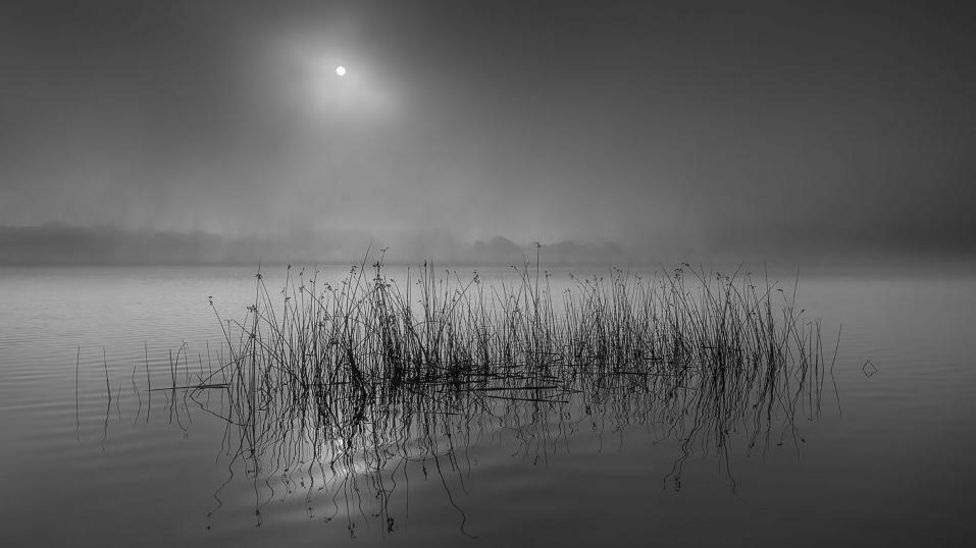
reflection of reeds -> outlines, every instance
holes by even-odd
[[[273,296],[258,273],[255,300],[242,320],[227,323],[218,315],[230,357],[227,363],[188,387],[195,400],[204,388],[220,388],[220,402],[199,402],[228,422],[226,442],[234,461],[245,464],[257,492],[258,470],[266,480],[278,474],[290,492],[296,480],[307,489],[309,504],[316,491],[331,491],[337,514],[344,499],[348,517],[354,504],[362,504],[364,488],[373,495],[388,531],[395,527],[388,501],[411,465],[433,466],[450,498],[452,490],[444,471],[458,471],[457,451],[485,432],[510,431],[524,456],[546,457],[582,423],[608,422],[616,428],[635,423],[654,424],[683,451],[670,476],[678,487],[684,461],[694,453],[716,454],[726,463],[733,439],[740,439],[749,448],[800,439],[795,430],[795,415],[817,416],[826,371],[818,322],[804,322],[792,298],[767,281],[756,286],[748,277],[711,275],[685,267],[648,280],[613,269],[606,277],[574,279],[571,288],[554,295],[548,274],[527,265],[517,269],[515,283],[485,284],[476,274],[467,281],[451,271],[440,277],[428,263],[402,287],[385,275],[380,260],[368,274],[363,262],[335,285],[289,270],[279,297]]]

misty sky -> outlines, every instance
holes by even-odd
[[[361,232],[384,238],[443,230],[464,241],[502,236],[515,240],[611,242],[652,250],[661,245],[750,248],[752,242],[824,248],[904,245],[916,248],[973,249],[976,160],[976,12],[962,2],[766,2],[382,2],[48,2],[4,2],[0,10],[0,225],[109,225],[138,230],[199,230],[228,235],[314,231],[321,234]],[[349,71],[340,79],[333,70],[341,63]]]

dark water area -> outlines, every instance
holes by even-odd
[[[559,370],[549,376],[497,378],[475,390],[429,385],[409,396],[391,395],[382,407],[360,405],[354,390],[340,387],[329,393],[332,407],[311,409],[283,399],[250,408],[216,380],[207,388],[171,390],[209,377],[226,362],[230,351],[209,299],[224,319],[245,317],[256,292],[253,268],[0,268],[0,482],[0,545],[140,546],[263,545],[670,545],[968,545],[976,536],[970,496],[976,486],[976,370],[973,326],[976,319],[976,276],[964,271],[829,271],[800,275],[795,299],[807,320],[820,319],[825,362],[793,402],[752,394],[753,400],[729,397],[721,407],[702,409],[694,386],[638,375],[591,376]],[[508,269],[481,269],[486,284],[514,283]],[[567,271],[553,271],[550,281],[557,293],[576,284]],[[268,269],[265,281],[274,298],[285,272]],[[329,423],[315,421],[337,411],[361,420]],[[347,268],[322,268],[320,279],[340,280]],[[772,275],[790,295],[795,280],[786,272]],[[769,414],[749,405],[772,401]]]

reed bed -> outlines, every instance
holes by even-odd
[[[332,437],[349,439],[340,432],[410,401],[413,409],[432,408],[446,414],[485,401],[568,402],[571,396],[596,397],[620,390],[650,394],[662,410],[683,401],[675,416],[686,418],[689,400],[702,412],[691,415],[714,429],[711,443],[722,447],[724,435],[733,429],[750,432],[750,445],[769,441],[774,422],[793,424],[794,414],[818,415],[824,378],[830,367],[824,358],[819,321],[805,321],[792,295],[765,279],[757,285],[749,276],[710,274],[685,266],[647,279],[613,268],[605,277],[573,278],[572,286],[554,294],[548,274],[537,264],[512,267],[516,275],[492,284],[483,282],[476,272],[466,279],[449,270],[440,275],[426,262],[416,273],[408,271],[404,288],[385,274],[381,259],[367,269],[365,261],[334,284],[289,268],[281,291],[271,292],[258,272],[254,300],[242,320],[224,321],[217,311],[230,360],[190,388],[224,387],[229,393],[230,411],[222,412],[231,423],[251,425],[257,439],[256,417],[262,409],[315,414],[321,425],[338,429]]]
[[[255,488],[258,516],[263,503],[256,494],[275,477],[290,492],[299,483],[307,488],[309,501],[321,489],[332,493],[336,514],[343,499],[347,516],[366,499],[379,505],[368,517],[381,517],[392,532],[391,497],[412,463],[436,470],[450,499],[450,477],[461,478],[458,454],[486,435],[510,434],[517,454],[538,460],[558,451],[585,425],[616,430],[639,423],[654,429],[658,438],[676,441],[681,453],[667,477],[679,489],[684,462],[695,453],[714,454],[727,464],[734,441],[763,450],[792,441],[799,448],[797,417],[818,417],[824,381],[834,365],[824,357],[819,321],[807,321],[796,305],[796,283],[789,293],[764,277],[759,283],[746,275],[713,274],[687,266],[646,278],[612,268],[603,276],[577,277],[553,291],[552,278],[537,262],[513,267],[510,275],[492,282],[424,265],[396,278],[387,275],[381,258],[368,267],[364,260],[339,281],[320,281],[317,272],[288,268],[282,288],[271,291],[258,269],[254,300],[240,320],[225,320],[213,305],[224,337],[223,365],[178,386],[174,373],[171,390],[185,389],[189,397],[227,423],[224,442],[232,463],[243,462]]]
[[[317,273],[288,270],[283,288],[272,293],[258,272],[254,301],[243,319],[225,322],[217,311],[230,359],[228,364],[200,381],[200,385],[228,385],[246,407],[321,399],[341,385],[355,397],[381,402],[398,391],[444,386],[469,390],[493,390],[579,392],[589,384],[613,383],[632,378],[652,378],[659,391],[682,387],[721,391],[721,404],[731,409],[799,400],[802,395],[812,404],[811,383],[821,388],[825,367],[819,322],[805,321],[792,296],[766,279],[757,285],[749,276],[711,274],[684,267],[647,279],[614,268],[605,276],[573,279],[573,286],[554,295],[548,273],[527,264],[513,268],[515,276],[496,284],[484,283],[476,272],[466,279],[449,270],[440,275],[426,262],[416,273],[408,270],[404,288],[385,274],[381,260],[369,269],[357,265],[339,282],[319,282]]]

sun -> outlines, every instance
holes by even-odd
[[[335,72],[337,76],[341,77],[346,75],[346,69],[343,65],[339,65],[335,68]]]

